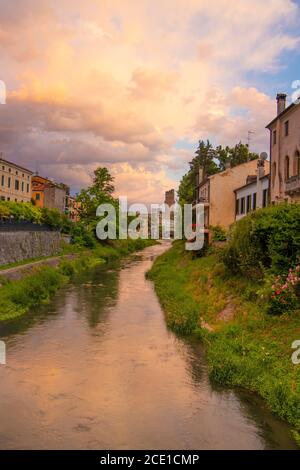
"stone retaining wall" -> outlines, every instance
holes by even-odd
[[[0,266],[28,259],[51,256],[60,252],[62,238],[60,233],[56,231],[44,231],[40,232],[24,231],[16,231],[14,232],[0,232]]]

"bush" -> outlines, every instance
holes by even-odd
[[[82,222],[78,222],[72,226],[71,232],[72,242],[74,244],[90,248],[94,248],[96,244],[96,240],[92,232],[89,231]]]
[[[269,269],[275,274],[287,274],[290,267],[295,267],[300,256],[300,205],[296,204],[282,204],[259,210],[245,217],[236,223],[230,233],[228,245],[224,253],[224,261],[227,268],[233,273],[237,273],[249,275],[253,277],[262,277],[265,269]]]
[[[216,226],[211,226],[210,229],[212,233],[212,240],[215,241],[225,241],[227,240],[227,236],[226,232],[224,228],[218,225]]]
[[[31,222],[37,224],[45,224],[55,228],[59,228],[63,233],[69,233],[73,224],[69,218],[66,215],[61,213],[56,209],[51,210],[47,208],[40,208],[31,203],[25,203],[9,201],[0,201],[0,218],[12,218],[16,220],[23,220]]]

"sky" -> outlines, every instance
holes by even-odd
[[[293,0],[105,0],[0,0],[0,79],[5,82],[7,90],[6,105],[0,105],[0,150],[6,158],[71,186],[73,193],[90,184],[93,172],[99,166],[106,166],[115,178],[116,195],[126,195],[130,202],[159,203],[163,201],[165,190],[177,188],[181,177],[188,169],[188,163],[193,157],[199,139],[210,139],[214,145],[233,145],[240,141],[247,143],[248,131],[252,131],[250,145],[252,151],[268,151],[268,132],[264,126],[276,116],[276,92],[293,93],[292,81],[300,79],[299,53],[300,35],[300,4]]]

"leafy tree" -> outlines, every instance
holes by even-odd
[[[204,178],[208,176],[212,175],[218,172],[219,168],[214,159],[215,155],[212,145],[208,139],[205,143],[202,139],[201,141],[200,139],[198,147],[195,153],[197,155],[193,159],[191,163],[190,162],[191,170],[197,175],[201,167],[203,171],[203,176]]]
[[[182,178],[180,182],[179,188],[178,190],[179,204],[183,205],[192,203],[195,198],[195,176],[193,172],[189,171],[189,172],[185,174]]]
[[[116,200],[112,196],[115,188],[113,184],[114,178],[110,174],[107,168],[103,167],[98,167],[94,173],[93,184],[86,189],[82,189],[77,197],[77,200],[80,204],[79,210],[80,220],[91,221],[96,218],[96,213],[97,207],[101,204],[106,203],[110,203],[116,205]]]
[[[196,151],[193,160],[189,163],[190,167],[189,171],[183,177],[180,183],[179,190],[178,189],[179,202],[180,204],[191,203],[195,200],[195,194],[196,184],[200,169],[204,170],[203,171],[203,177],[209,176],[217,172],[218,172],[218,167],[214,159],[214,151],[212,145],[208,139],[205,143],[203,140],[200,140]]]
[[[190,164],[190,169],[182,178],[179,186],[178,195],[180,204],[191,203],[195,200],[195,194],[197,178],[199,174],[199,170],[202,169],[204,178],[225,170],[227,166],[233,167],[251,160],[258,158],[258,154],[249,152],[248,146],[240,142],[233,147],[225,146],[227,147],[217,146],[215,150],[209,140],[206,141],[200,140],[194,157]]]

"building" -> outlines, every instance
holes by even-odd
[[[277,95],[277,115],[267,126],[270,132],[270,150],[271,172],[270,195],[271,203],[282,202],[300,202],[300,108],[297,103],[293,103],[286,108],[286,99],[287,95],[281,93]]]
[[[197,202],[204,204],[204,222],[206,233],[209,233],[210,226],[221,226],[227,230],[235,221],[235,203],[236,199],[234,190],[242,186],[250,175],[255,175],[257,168],[257,159],[236,166],[215,174],[203,179],[201,172],[200,170],[199,181],[197,187]]]
[[[69,189],[66,185],[62,184],[58,184],[51,180],[35,174],[32,178],[32,199],[37,206],[42,208],[45,207],[49,209],[58,209],[61,213],[65,213],[66,209],[66,199]]]
[[[166,204],[170,207],[174,205],[175,203],[175,190],[173,189],[170,190],[165,192],[165,204]]]
[[[239,188],[235,189],[235,220],[239,220],[252,211],[257,209],[266,207],[269,203],[269,188],[270,174],[269,176],[270,163],[261,158],[257,162],[257,175],[250,175],[247,177],[246,184]]]
[[[69,218],[71,220],[74,222],[78,222],[79,220],[79,209],[80,205],[79,204],[76,200],[77,199],[67,194],[66,199],[66,207],[65,212],[66,214]]]
[[[31,184],[32,172],[29,170],[17,164],[8,161],[2,158],[0,154],[0,199],[3,200],[21,202],[30,202],[31,198]]]

